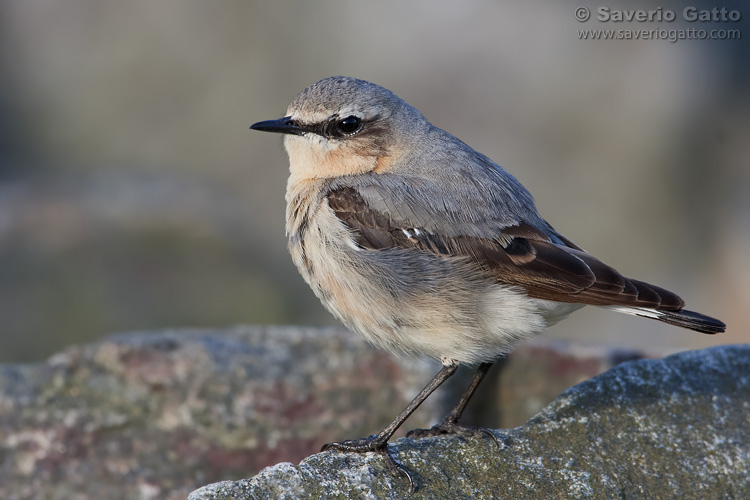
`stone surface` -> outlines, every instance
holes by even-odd
[[[191,493],[189,500],[225,500],[315,498],[498,498],[521,499],[560,498],[710,498],[733,499],[750,498],[750,345],[736,345],[682,353],[662,359],[629,361],[566,391],[526,424],[514,429],[494,432],[505,443],[499,448],[488,438],[441,437],[419,440],[401,439],[390,445],[394,455],[415,477],[415,490],[410,497],[406,480],[389,474],[381,458],[372,454],[356,455],[328,452],[316,454],[295,465],[286,462],[265,469],[251,479],[213,484]]]
[[[574,385],[589,379],[625,361],[644,358],[660,358],[675,352],[666,350],[652,350],[648,352],[608,348],[601,346],[582,345],[556,341],[548,341],[541,337],[532,342],[522,344],[501,362],[501,368],[483,389],[487,391],[484,395],[485,406],[479,409],[473,421],[479,426],[509,428],[520,426],[540,411],[565,390]]]
[[[183,499],[196,487],[217,481],[246,478],[277,462],[297,462],[318,451],[324,442],[367,436],[382,429],[438,370],[438,363],[396,358],[368,347],[362,339],[340,328],[239,327],[212,331],[182,330],[117,335],[95,344],[72,347],[43,363],[32,365],[0,365],[0,499]],[[492,427],[512,427],[522,424],[569,386],[605,371],[624,359],[661,353],[622,353],[606,349],[539,341],[521,346],[490,372],[468,409],[465,422]],[[402,436],[407,429],[434,424],[452,405],[471,377],[471,370],[462,369],[420,407],[396,436]]]
[[[439,368],[427,362],[397,359],[368,347],[363,341],[342,329],[282,327],[246,327],[217,331],[180,331],[120,335],[96,344],[71,348],[40,365],[0,365],[0,498],[4,500],[25,499],[184,499],[190,491],[209,482],[249,476],[279,461],[297,461],[319,450],[323,442],[371,434],[386,425]],[[438,397],[415,419],[423,425],[443,410]]]

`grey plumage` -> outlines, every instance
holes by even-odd
[[[284,143],[290,159],[290,176],[287,188],[287,229],[290,252],[301,273],[327,308],[350,328],[385,350],[439,358],[447,368],[460,363],[490,363],[510,350],[518,340],[538,333],[584,305],[598,305],[706,333],[724,331],[723,322],[683,309],[684,303],[676,294],[650,284],[625,277],[560,235],[537,213],[532,196],[512,175],[450,134],[430,124],[420,112],[383,87],[348,77],[331,77],[304,89],[290,104],[285,118],[257,123],[252,128],[286,134]],[[383,449],[390,435],[385,431],[354,450]],[[455,430],[462,405],[442,428]],[[487,371],[484,364],[475,385]],[[401,425],[403,414],[390,427]]]
[[[658,287],[624,277],[559,234],[538,214],[531,195],[512,175],[450,134],[430,124],[422,114],[389,91],[371,83],[345,77],[330,77],[306,89],[288,106],[288,119],[300,132],[285,136],[292,172],[287,192],[289,245],[299,269],[326,306],[348,326],[389,351],[425,355],[467,363],[490,361],[507,352],[517,340],[534,334],[583,305],[614,306],[629,313],[660,319],[700,331],[715,332],[721,324],[691,312],[690,321],[679,321],[684,302],[678,296]],[[349,115],[362,121],[360,130],[337,135],[336,124]],[[308,232],[315,218],[320,219],[314,236]]]

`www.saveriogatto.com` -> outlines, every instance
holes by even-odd
[[[607,6],[601,6],[596,8],[580,7],[575,9],[574,16],[577,21],[583,23],[596,21],[606,26],[589,29],[577,29],[577,37],[582,40],[666,40],[673,43],[684,40],[738,40],[742,38],[742,32],[736,25],[742,18],[742,14],[739,10],[722,7],[703,9],[693,6],[687,6],[677,11],[663,8],[627,10],[614,9]]]

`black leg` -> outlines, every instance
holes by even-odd
[[[457,405],[448,413],[441,423],[434,426],[430,429],[416,429],[408,433],[407,437],[414,438],[418,438],[448,434],[486,435],[490,437],[499,445],[499,441],[495,435],[487,429],[475,427],[464,426],[457,424],[468,404],[481,382],[493,364],[494,363],[482,363],[477,370],[470,384],[459,400]]]
[[[388,451],[387,442],[408,417],[426,400],[428,396],[456,372],[457,365],[444,366],[435,376],[386,428],[376,435],[365,438],[324,444],[321,451],[334,450],[349,452],[376,452],[384,456],[390,470],[398,474],[406,476],[410,483],[410,490],[413,490],[413,483],[411,475],[399,464],[395,460]]]

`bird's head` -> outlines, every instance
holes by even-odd
[[[411,136],[430,125],[420,112],[403,101],[387,89],[366,81],[340,76],[324,79],[305,89],[290,104],[285,117],[252,124],[251,129],[286,134],[284,144],[290,159],[290,168],[293,178],[300,179],[328,178],[372,172],[386,173],[401,155]]]

